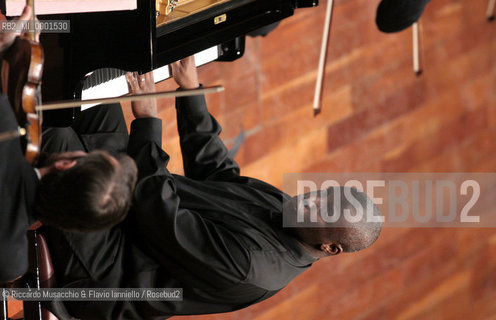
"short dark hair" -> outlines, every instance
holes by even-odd
[[[367,221],[365,211],[363,212],[362,219],[356,222],[349,222],[345,220],[342,213],[335,226],[329,228],[329,233],[331,237],[342,245],[344,252],[355,252],[366,248],[373,244],[379,237],[382,227],[382,222],[377,222]],[[355,188],[345,187],[330,187],[335,189],[333,192],[341,192],[341,210],[348,209],[354,210],[355,206],[344,195],[345,190],[350,193],[353,198],[356,199],[364,211],[368,207],[373,210],[373,215],[378,217],[382,215],[379,209],[367,195],[366,193],[359,191]],[[332,209],[332,193],[328,191],[328,206]]]
[[[126,155],[119,155],[115,158],[119,161],[119,166],[114,166],[104,153],[90,153],[86,156],[78,158],[75,166],[66,170],[53,170],[42,177],[35,208],[39,219],[43,224],[69,231],[78,232],[89,232],[111,228],[120,222],[125,218],[130,207],[137,176],[137,170],[134,161]]]

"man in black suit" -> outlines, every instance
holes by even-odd
[[[136,179],[136,168],[132,159],[126,156],[113,156],[107,152],[97,151],[89,153],[78,151],[63,152],[44,157],[39,163],[39,168],[33,168],[24,158],[18,133],[18,123],[6,95],[0,93],[0,134],[4,136],[0,143],[0,283],[8,282],[21,276],[27,268],[27,243],[26,232],[29,226],[38,219],[45,224],[76,231],[86,231],[108,228],[123,220],[128,211]],[[10,48],[17,35],[13,33],[0,33],[0,53],[3,53]],[[48,131],[45,151],[65,151],[55,148],[56,133]],[[19,20],[27,21],[31,16],[31,10],[26,8]],[[91,127],[85,127],[86,132],[90,132]]]
[[[162,126],[154,100],[131,104],[136,118],[131,125],[128,153],[136,161],[138,168],[138,181],[134,196],[132,209],[124,222],[109,230],[83,234],[62,232],[50,227],[43,230],[51,250],[58,287],[72,288],[183,288],[183,301],[103,301],[53,302],[51,308],[60,318],[70,318],[69,314],[78,318],[91,319],[162,319],[166,316],[226,312],[243,308],[271,297],[320,258],[334,256],[342,252],[354,252],[370,246],[379,236],[381,224],[360,221],[355,224],[347,224],[343,221],[330,226],[319,224],[319,228],[303,228],[285,229],[282,225],[282,215],[294,217],[297,212],[295,199],[263,181],[239,175],[239,166],[228,154],[226,147],[219,137],[221,128],[207,110],[204,96],[182,97],[176,100],[178,128],[184,164],[185,176],[172,174],[166,169],[170,157],[161,149]],[[193,58],[188,58],[171,65],[174,78],[182,90],[199,87]],[[132,91],[139,93],[148,91],[153,84],[149,75],[139,76],[128,76]],[[364,206],[371,205],[378,215],[377,209],[365,195],[353,189],[351,193]],[[355,210],[343,197],[342,209]],[[338,188],[330,192],[343,192]]]

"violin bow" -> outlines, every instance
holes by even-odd
[[[1,142],[19,137],[25,134],[25,131],[24,133],[19,129],[15,130],[13,130],[0,133],[0,142]]]
[[[128,95],[116,97],[96,99],[78,100],[69,100],[51,103],[37,106],[35,110],[39,111],[54,110],[76,107],[87,104],[104,104],[130,101],[134,101],[155,98],[178,97],[192,96],[220,92],[224,90],[224,86],[211,86],[213,87],[208,87],[196,89],[186,89],[178,91],[165,91],[150,93]]]
[[[127,101],[134,101],[154,98],[177,97],[193,96],[196,95],[220,92],[225,90],[223,86],[214,86],[212,87],[207,87],[200,89],[190,89],[178,91],[166,91],[143,94],[137,94],[111,98],[93,99],[76,101],[72,100],[62,101],[50,104],[37,106],[36,109],[38,111],[53,110],[69,108],[86,104],[103,103],[101,104],[109,103],[113,103]],[[26,135],[26,131],[23,127],[16,130],[12,130],[0,133],[0,142]]]
[[[214,86],[212,87],[207,87],[200,89],[192,89],[177,91],[166,91],[144,94],[138,94],[119,97],[111,98],[95,99],[75,101],[71,100],[58,102],[51,104],[37,106],[36,110],[42,111],[47,110],[54,110],[68,108],[78,106],[85,104],[100,103],[112,103],[125,101],[142,100],[152,98],[179,97],[190,96],[211,93],[220,92],[224,90],[224,87],[220,86]],[[0,133],[0,142],[16,138],[26,134],[26,130],[23,128],[19,128],[16,130],[12,130]]]

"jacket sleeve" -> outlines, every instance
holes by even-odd
[[[204,96],[183,97],[177,98],[176,103],[178,129],[179,133],[185,174],[189,178],[197,180],[208,180],[231,181],[239,178],[240,169],[238,165],[228,154],[228,150],[222,141],[219,136],[221,128],[217,121],[209,114]]]
[[[169,155],[161,150],[162,138],[162,123],[161,119],[155,118],[140,118],[134,120],[131,124],[131,131],[128,146],[128,153],[135,161],[138,168],[138,182],[144,177],[155,175],[158,175],[166,177],[170,177],[170,174],[166,167],[169,160]]]
[[[148,251],[162,266],[166,268],[178,279],[199,288],[211,289],[216,288],[224,288],[245,279],[249,268],[248,254],[243,245],[230,231],[203,217],[195,211],[185,209],[180,207],[180,199],[176,191],[176,178],[166,168],[169,157],[160,147],[160,119],[137,119],[132,123],[128,152],[136,161],[139,172],[139,176],[133,201],[137,231],[147,247]]]
[[[12,280],[23,274],[27,268],[27,240],[26,233],[27,229],[35,220],[31,210],[35,199],[38,182],[35,171],[26,161],[21,151],[19,137],[0,142],[0,283]],[[0,94],[0,133],[5,133],[17,129],[17,122],[6,96]]]

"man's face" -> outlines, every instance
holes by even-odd
[[[334,193],[334,189],[323,192],[321,190],[309,192],[292,198],[286,205],[291,207],[294,212],[293,219],[294,226],[293,231],[300,241],[313,248],[314,252],[320,252],[321,254],[317,254],[318,257],[337,255],[343,251],[342,245],[334,238],[334,228],[331,227],[331,223],[326,222],[322,217],[322,212],[323,208],[322,201],[325,201],[325,206],[327,211],[327,206],[333,206],[333,202],[328,200],[329,196],[332,200]],[[298,218],[305,222],[299,224]]]

